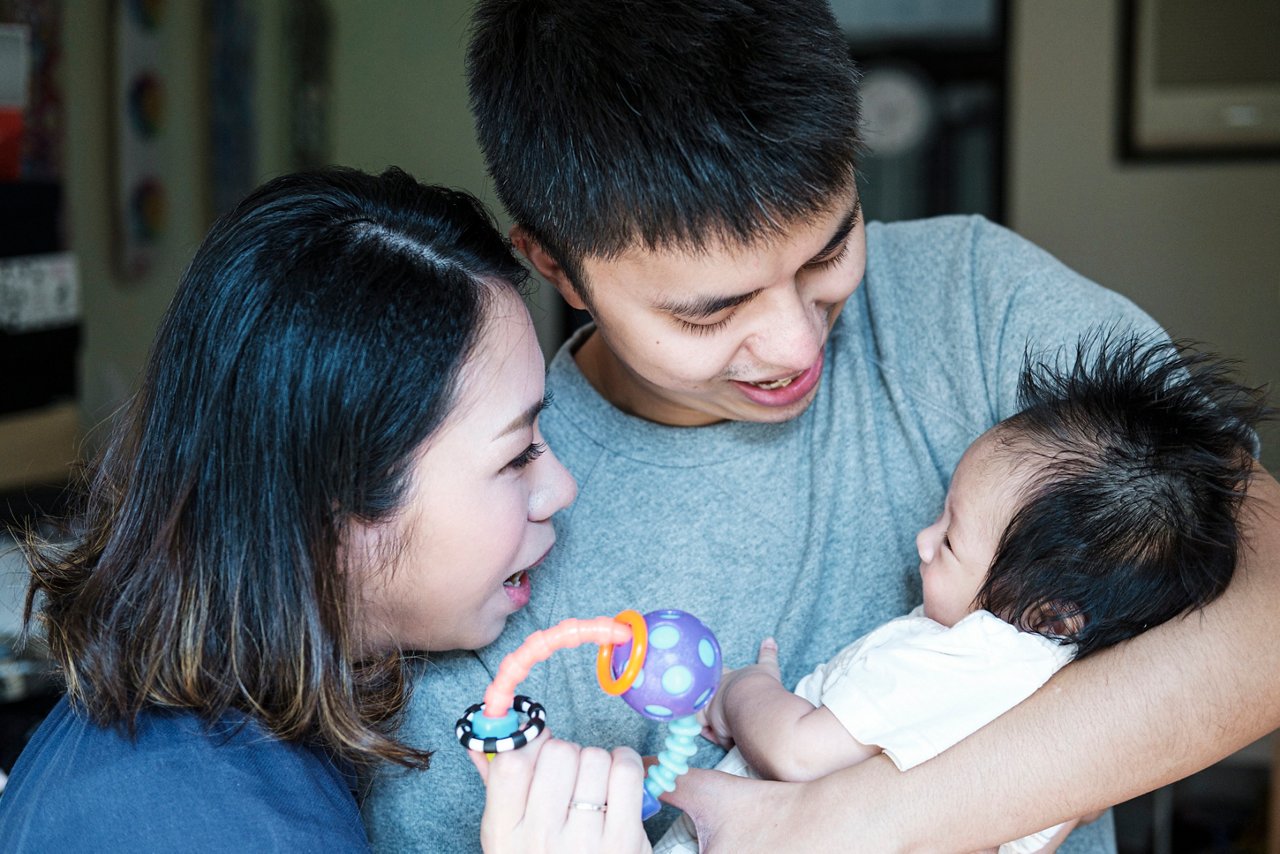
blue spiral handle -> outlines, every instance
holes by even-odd
[[[670,724],[664,750],[657,755],[657,764],[650,767],[644,783],[642,818],[647,819],[656,814],[662,807],[657,797],[663,792],[674,791],[677,777],[688,771],[689,767],[687,760],[697,752],[696,739],[702,728],[695,714],[673,720]]]

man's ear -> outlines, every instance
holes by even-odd
[[[509,233],[512,244],[522,253],[542,276],[555,287],[565,301],[574,309],[588,311],[587,307],[570,278],[560,263],[556,260],[521,226],[514,224]]]

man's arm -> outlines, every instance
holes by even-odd
[[[1240,517],[1245,544],[1234,579],[1225,594],[1209,606],[1065,668],[1032,697],[934,759],[902,774],[883,756],[807,784],[791,785],[742,780],[704,772],[684,779],[670,800],[693,814],[707,852],[778,848],[833,849],[855,838],[861,851],[952,851],[981,849],[1128,799],[1194,773],[1280,726],[1280,644],[1275,643],[1276,614],[1280,614],[1280,485],[1259,466]]]

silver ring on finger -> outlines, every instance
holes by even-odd
[[[588,802],[572,800],[569,804],[569,809],[574,810],[581,810],[598,812],[602,813],[607,812],[607,804],[599,804]]]

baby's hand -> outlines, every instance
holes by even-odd
[[[760,645],[757,664],[726,671],[722,676],[718,689],[710,703],[699,712],[699,719],[703,726],[702,736],[726,749],[732,746],[734,740],[727,719],[726,709],[730,699],[731,689],[737,686],[737,693],[745,697],[741,685],[761,679],[766,679],[773,685],[781,686],[781,676],[778,661],[778,647],[776,641],[772,637],[764,639]],[[751,702],[740,698],[732,702]]]

